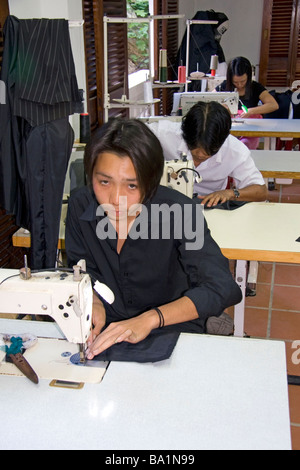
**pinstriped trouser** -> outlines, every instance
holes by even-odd
[[[31,269],[51,268],[55,266],[57,247],[59,234],[60,216],[65,177],[74,139],[74,133],[67,117],[32,128],[26,142],[24,184],[28,214],[29,229],[31,233],[31,254],[30,265]]]

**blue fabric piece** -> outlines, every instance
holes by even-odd
[[[6,346],[6,352],[8,355],[11,354],[17,354],[21,352],[22,350],[23,342],[22,338],[18,337],[12,337],[11,340],[11,346]]]

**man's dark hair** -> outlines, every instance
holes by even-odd
[[[183,137],[190,151],[199,148],[201,148],[209,156],[213,156],[218,152],[228,136],[231,128],[231,117],[228,109],[216,102],[202,102],[200,101],[192,107],[183,119],[181,128]]]
[[[106,123],[95,133],[86,149],[84,159],[84,163],[88,184],[92,184],[93,171],[98,157],[102,152],[110,152],[121,157],[128,156],[131,160],[135,169],[139,186],[141,191],[143,202],[145,202],[152,198],[158,187],[163,173],[164,163],[163,151],[160,142],[146,124],[136,119],[113,118]]]

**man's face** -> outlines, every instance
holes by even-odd
[[[194,163],[196,167],[211,157],[211,155],[207,155],[205,151],[200,148],[195,148],[197,149],[191,150],[191,154],[193,158]]]
[[[131,218],[128,213],[128,209],[132,206],[141,202],[141,192],[138,183],[136,172],[131,159],[127,156],[121,157],[113,153],[107,152],[103,152],[98,156],[93,173],[93,189],[98,203],[102,205],[105,211],[107,209],[107,214],[110,219],[118,221]]]

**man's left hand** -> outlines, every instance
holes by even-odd
[[[206,205],[208,207],[213,207],[217,205],[217,204],[221,204],[233,198],[234,194],[232,190],[228,189],[229,190],[223,190],[214,192],[209,194],[205,196],[198,195],[198,199],[202,199],[201,205]]]

